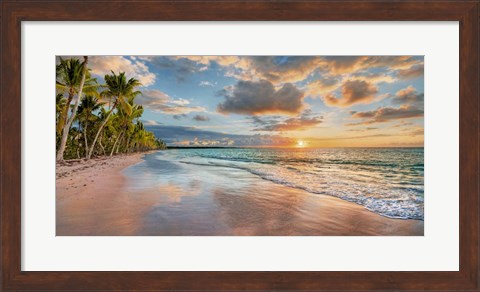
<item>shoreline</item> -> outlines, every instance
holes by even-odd
[[[83,158],[77,159],[65,160],[61,162],[56,162],[56,179],[58,179],[69,176],[76,172],[85,170],[93,167],[97,165],[117,165],[119,160],[126,159],[126,163],[125,168],[132,166],[143,161],[142,156],[156,152],[160,150],[153,150],[149,151],[124,154],[120,154],[112,156],[104,156],[91,158],[89,161]],[[137,162],[132,164],[132,159],[137,159]]]
[[[124,170],[142,162],[145,154],[157,152],[151,151],[77,162],[57,164],[56,201],[56,234],[60,236],[69,235],[300,235],[423,235],[423,221],[411,219],[391,218],[377,214],[360,205],[327,195],[312,194],[306,191],[277,184],[259,178],[260,191],[266,190],[263,196],[264,203],[253,202],[254,198],[247,198],[246,193],[256,193],[248,190],[247,186],[240,188],[241,196],[233,195],[223,187],[212,189],[213,183],[208,187],[186,190],[185,185],[170,182],[154,189],[144,190],[137,190],[127,187],[129,178],[124,174]],[[192,214],[189,220],[173,222],[178,213],[166,216],[175,207],[186,203],[188,199],[201,198],[215,198],[206,202],[219,208],[218,214],[211,218],[212,210],[202,215]],[[208,230],[197,231],[189,228],[188,224],[201,226],[210,225]],[[300,219],[288,210],[298,208]],[[244,214],[253,214],[251,222],[245,218]],[[306,227],[299,227],[294,220],[300,220]],[[241,179],[253,179],[250,175],[242,174]],[[186,169],[187,173],[195,173],[195,169]],[[268,224],[279,227],[265,229]],[[297,208],[297,202],[303,202],[301,207]],[[225,179],[235,179],[238,174]],[[204,169],[212,172],[217,170],[211,169]],[[318,233],[312,234],[310,228]]]

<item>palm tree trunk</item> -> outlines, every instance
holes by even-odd
[[[78,142],[76,142],[78,146],[77,147],[76,149],[77,159],[80,159],[80,151],[79,153],[80,149],[79,151],[80,147],[80,144],[78,140],[79,140],[79,139],[78,135],[75,140]]]
[[[102,145],[103,133],[102,134],[102,135],[99,140],[99,146],[101,147],[104,157],[106,154],[106,152],[104,146]]]
[[[90,149],[87,156],[87,159],[90,159],[97,141],[100,134],[108,121],[114,110],[117,104],[117,101],[115,101],[115,102],[105,119],[100,126],[94,139],[90,147]]]
[[[82,78],[79,89],[78,95],[73,109],[71,115],[63,129],[61,142],[57,153],[57,158],[56,156],[57,161],[62,161],[63,159],[65,149],[68,136],[71,125],[72,124],[76,114],[81,97],[86,77],[87,70],[88,56],[84,56],[84,63],[82,73]]]
[[[122,137],[119,142],[117,146],[116,153],[117,155],[120,151],[120,148],[122,144],[125,139],[125,135],[122,135]]]
[[[60,114],[59,123],[59,125],[57,125],[57,131],[58,133],[62,132],[64,127],[67,123],[68,119],[68,111],[70,107],[70,105],[74,95],[73,88],[70,88],[66,104],[65,105]]]
[[[132,135],[128,135],[127,141],[125,147],[126,145],[126,149],[125,152],[128,153],[130,152],[130,147],[129,147],[131,136]]]
[[[88,152],[88,148],[87,133],[87,124],[89,123],[85,122],[84,130],[84,134],[85,148],[85,157],[87,157]]]
[[[115,150],[115,146],[116,148],[117,143],[123,135],[123,132],[121,132],[118,136],[116,140],[115,141],[110,153],[110,157],[111,155],[112,157]]]

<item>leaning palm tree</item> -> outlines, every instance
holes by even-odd
[[[60,62],[56,67],[56,85],[57,97],[58,99],[58,94],[62,96],[67,95],[67,100],[63,101],[60,108],[58,108],[60,117],[57,123],[57,131],[61,133],[68,120],[68,110],[71,109],[71,103],[75,95],[77,95],[83,75],[83,64],[77,58],[65,59],[60,58]],[[83,92],[87,94],[92,94],[96,92],[98,86],[95,79],[90,77],[90,73],[87,70],[86,77],[83,88]]]
[[[114,102],[108,114],[99,127],[96,134],[89,151],[88,150],[87,159],[90,159],[95,147],[98,138],[103,129],[113,113],[118,104],[128,113],[131,113],[132,107],[128,102],[128,98],[133,98],[142,93],[135,89],[142,84],[135,78],[131,78],[127,81],[126,77],[124,72],[119,73],[118,75],[111,71],[112,75],[105,75],[106,89],[100,95],[115,101]]]
[[[110,137],[109,133],[114,133],[116,130],[113,124],[113,123],[112,119],[109,119],[104,127],[104,130],[102,131],[100,136],[97,142],[100,147],[101,152],[102,151],[103,155],[106,155],[106,151],[105,148],[107,145],[103,146],[105,145],[102,144],[104,140],[108,145],[109,140],[110,142]],[[97,123],[103,123],[104,119],[105,121],[107,117],[109,113],[109,112],[105,107],[101,107],[97,117]]]
[[[78,112],[77,116],[79,121],[79,123],[83,124],[83,133],[85,145],[85,158],[88,154],[88,125],[97,118],[93,113],[98,110],[102,107],[103,103],[99,102],[98,98],[92,95],[86,95],[82,100],[78,108]]]
[[[84,56],[84,61],[80,64],[77,59],[61,60],[60,64],[57,67],[57,89],[67,91],[68,95],[67,101],[65,107],[65,112],[60,119],[63,123],[62,130],[62,135],[58,151],[57,152],[57,161],[62,161],[70,128],[75,118],[79,103],[83,92],[87,77],[89,74],[87,66],[88,62],[88,56]],[[96,91],[96,80],[88,78],[88,88]],[[77,97],[70,116],[68,118],[68,109],[70,108],[70,104],[76,93]]]

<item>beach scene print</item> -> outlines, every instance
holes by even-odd
[[[422,56],[56,56],[56,236],[424,236],[424,60]]]

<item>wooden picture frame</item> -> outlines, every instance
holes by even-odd
[[[308,0],[292,1],[150,1],[146,0],[100,1],[71,0],[65,1],[51,1],[47,0],[29,1],[4,0],[1,4],[1,126],[0,130],[1,146],[1,243],[2,291],[32,290],[83,290],[244,290],[430,290],[435,291],[448,290],[475,291],[479,290],[479,155],[480,151],[479,94],[479,15],[480,1],[435,1],[312,1]],[[246,272],[211,271],[205,272],[35,272],[21,271],[21,45],[21,21],[260,21],[458,21],[460,25],[460,193],[460,252],[459,272]]]

